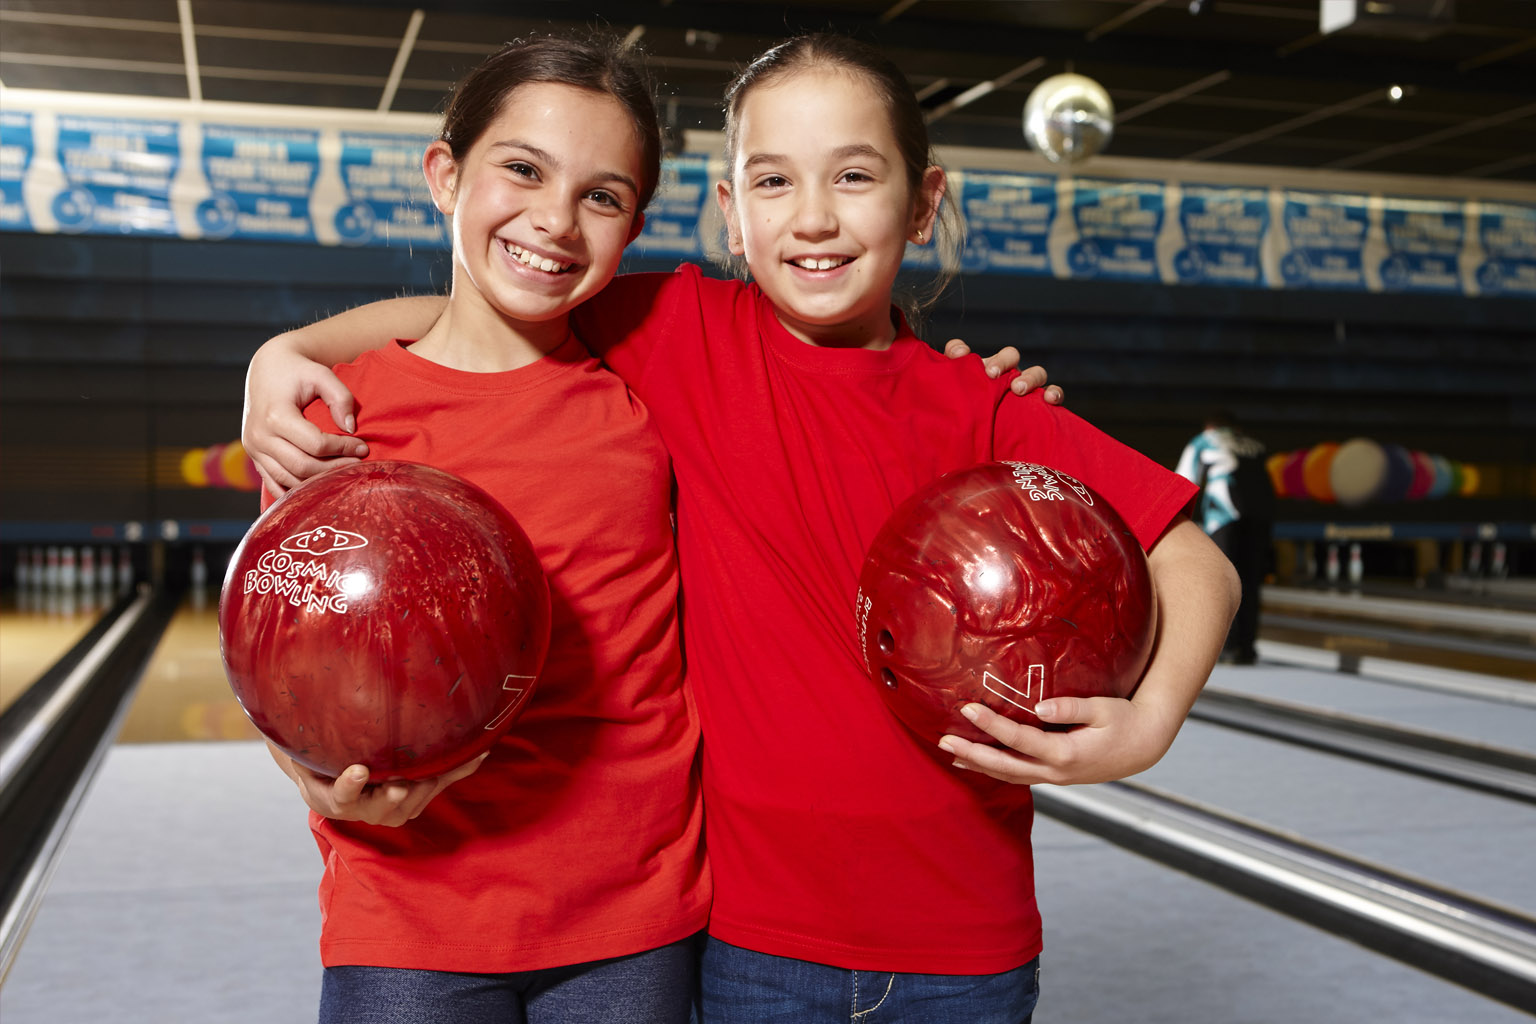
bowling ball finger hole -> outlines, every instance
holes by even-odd
[[[898,685],[897,679],[893,672],[888,668],[881,668],[881,674],[884,684],[889,688],[895,690]]]
[[[879,648],[884,654],[889,655],[893,654],[895,650],[894,638],[889,630],[881,630],[877,637],[877,641]]]

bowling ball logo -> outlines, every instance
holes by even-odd
[[[372,781],[440,775],[491,748],[525,708],[547,653],[550,631],[549,588],[531,543],[510,514],[485,491],[449,473],[403,461],[367,461],[316,476],[274,503],[251,527],[230,561],[218,608],[221,652],[232,691],[258,730],[285,753],[316,772],[333,777],[352,764],[368,765]]]
[[[280,544],[281,551],[321,555],[335,551],[366,546],[368,540],[360,535],[326,526],[322,526],[284,540]]]
[[[1133,533],[1103,499],[1075,478],[1043,465],[997,461],[950,473],[915,493],[891,514],[869,549],[859,580],[855,618],[866,670],[892,712],[921,738],[935,743],[946,732],[981,742],[996,742],[958,713],[965,703],[978,702],[1015,721],[1040,726],[1032,708],[1043,699],[1061,696],[1131,696],[1149,660],[1155,636],[1155,599],[1145,556]]]

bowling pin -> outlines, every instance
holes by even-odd
[[[44,581],[45,589],[51,592],[58,590],[60,574],[60,551],[57,545],[49,545],[46,550],[45,573]]]
[[[207,606],[208,569],[202,545],[196,545],[193,550],[190,572],[191,587],[190,596],[192,607],[196,610],[201,611]]]
[[[97,607],[95,584],[96,578],[95,549],[88,545],[82,547],[79,554],[78,581],[82,611],[89,613]]]
[[[45,555],[43,547],[35,546],[31,549],[30,588],[34,596],[40,596],[44,588],[46,580]],[[38,602],[34,600],[34,607],[38,607]]]
[[[29,582],[30,558],[29,550],[25,547],[17,547],[16,560],[14,574],[14,586],[18,594],[24,591],[27,587]]]
[[[1350,584],[1357,589],[1363,578],[1363,563],[1361,547],[1360,543],[1351,543],[1349,550],[1348,576]]]
[[[1482,568],[1483,546],[1481,542],[1475,542],[1470,549],[1466,565],[1466,572],[1468,576],[1477,577],[1482,575]]]
[[[77,585],[78,581],[76,554],[74,546],[65,546],[60,550],[59,573],[59,583],[60,589],[72,593]]]
[[[1493,546],[1490,567],[1490,576],[1496,578],[1503,578],[1507,573],[1507,549],[1504,542],[1496,542]]]
[[[132,558],[129,547],[125,545],[119,548],[119,554],[117,566],[117,586],[119,593],[125,593],[132,587],[134,579],[134,572]]]
[[[104,597],[109,596],[113,586],[114,572],[111,551],[110,547],[102,547],[97,565],[97,575],[96,586]]]
[[[1340,574],[1340,563],[1338,547],[1336,544],[1330,544],[1327,549],[1326,566],[1326,578],[1329,584],[1337,584]]]

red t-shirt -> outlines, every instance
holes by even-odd
[[[690,680],[703,720],[707,838],[715,888],[711,935],[762,952],[863,970],[971,974],[1012,970],[1041,949],[1030,840],[1030,790],[954,769],[938,749],[919,741],[889,713],[863,670],[853,610],[858,576],[868,544],[898,502],[944,472],[994,458],[1020,458],[1064,469],[1097,490],[1125,519],[1144,546],[1152,545],[1194,492],[1188,482],[1038,397],[1007,398],[1007,379],[989,380],[978,359],[949,361],[904,330],[887,351],[817,348],[790,336],[756,287],[713,280],[686,266],[678,274],[622,276],[577,315],[581,333],[646,402],[671,452],[678,485],[678,541],[685,596],[684,628]]]
[[[671,523],[671,477],[666,453],[645,408],[573,338],[538,363],[504,373],[466,373],[419,358],[397,343],[336,369],[356,398],[358,435],[368,440],[372,459],[398,458],[433,465],[475,482],[501,501],[530,536],[550,583],[553,636],[547,661],[526,711],[477,772],[447,789],[415,820],[398,829],[333,821],[311,814],[311,826],[324,856],[322,958],[325,965],[357,964],[484,973],[531,970],[635,953],[686,937],[705,926],[712,887],[701,844],[702,813],[697,773],[699,716],[683,681],[677,618],[677,572]],[[306,411],[312,422],[334,431],[326,409],[318,401]]]

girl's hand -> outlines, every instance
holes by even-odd
[[[955,757],[956,767],[976,771],[1008,783],[1027,785],[1042,783],[1065,785],[1101,782],[1124,778],[1150,768],[1169,749],[1181,721],[1169,722],[1166,716],[1133,700],[1110,697],[1083,698],[1059,697],[1037,704],[1035,711],[1042,721],[1055,725],[1075,725],[1066,731],[1051,731],[1011,721],[977,702],[966,705],[961,712],[978,727],[1006,746],[1000,748],[950,735],[941,738],[938,746]]]
[[[318,397],[326,403],[334,421],[349,432],[355,429],[351,394],[330,369],[306,358],[286,346],[282,335],[265,343],[253,357],[247,376],[241,440],[271,495],[276,496],[322,470],[355,462],[367,453],[367,445],[359,438],[325,433],[303,416],[303,409]]]
[[[351,766],[334,779],[318,774],[294,761],[269,741],[268,749],[275,762],[296,784],[305,803],[313,810],[327,818],[397,827],[417,817],[436,796],[451,784],[473,774],[490,754],[484,754],[439,777],[410,781],[399,780],[370,785],[368,769],[361,765]]]
[[[1065,402],[1063,388],[1056,385],[1047,386],[1048,377],[1044,367],[1036,365],[1022,371],[1011,383],[1010,388],[1015,394],[1022,396],[1035,389],[1044,388],[1044,399],[1048,404],[1061,405]],[[1006,346],[983,361],[988,376],[994,378],[1019,365],[1021,358],[1019,351],[1014,346]],[[944,350],[945,355],[954,359],[970,354],[970,349],[962,339],[954,338],[947,343]]]

